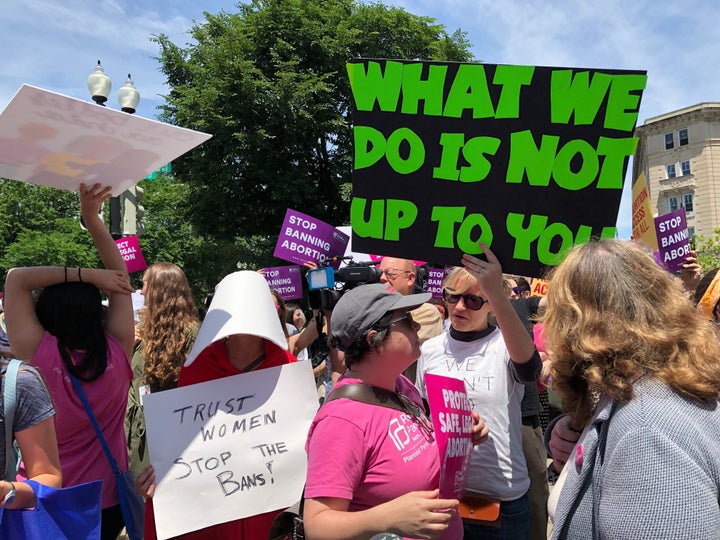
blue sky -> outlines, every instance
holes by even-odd
[[[386,4],[400,6],[415,14],[433,17],[450,31],[460,28],[467,32],[475,57],[489,63],[610,68],[647,69],[649,79],[640,110],[639,124],[650,117],[705,101],[719,101],[720,75],[720,2],[697,0],[675,2],[668,0],[606,0],[602,1],[558,0],[549,3],[535,0],[385,0]],[[236,11],[237,2],[226,0],[55,0],[3,0],[0,4],[0,48],[3,52],[0,82],[0,109],[4,108],[23,82],[81,99],[89,99],[85,81],[99,58],[114,84],[108,106],[117,108],[116,92],[130,72],[142,96],[137,114],[153,119],[167,89],[157,61],[158,47],[149,40],[151,35],[165,33],[178,45],[190,41],[188,33],[194,21],[204,20],[203,12]],[[630,227],[629,197],[623,196],[618,222],[621,235],[627,238]]]

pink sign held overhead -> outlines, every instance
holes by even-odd
[[[473,422],[471,401],[468,397],[464,382],[458,379],[425,373],[425,381],[428,400],[441,463],[440,484],[440,497],[461,499],[464,493],[467,479],[467,473],[473,448],[472,435]]]
[[[302,298],[303,294],[301,267],[294,264],[294,266],[287,266],[269,267],[263,269],[263,274],[270,288],[276,290],[282,297],[286,301]]]
[[[128,236],[116,240],[115,242],[126,265],[129,273],[132,273],[144,270],[148,267],[147,266],[140,248],[138,238],[137,236]]]

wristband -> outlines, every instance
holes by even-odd
[[[0,508],[3,508],[13,503],[16,496],[16,490],[15,486],[13,482],[7,482],[10,484],[10,488],[9,492],[5,495],[3,499],[0,503]]]

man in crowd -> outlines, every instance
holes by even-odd
[[[389,257],[384,257],[379,266],[381,273],[380,281],[388,284],[397,292],[403,295],[413,294],[417,278],[417,268],[411,260]],[[443,332],[443,321],[439,311],[435,306],[429,303],[425,303],[411,312],[412,319],[420,325],[418,333],[421,345],[427,340],[438,335]],[[415,382],[416,364],[412,364],[404,373],[413,383]]]

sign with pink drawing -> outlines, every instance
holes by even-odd
[[[117,196],[153,172],[207,140],[211,135],[148,119],[24,84],[0,115],[0,177],[76,191],[82,181],[87,184],[99,183],[112,187],[112,194]]]

